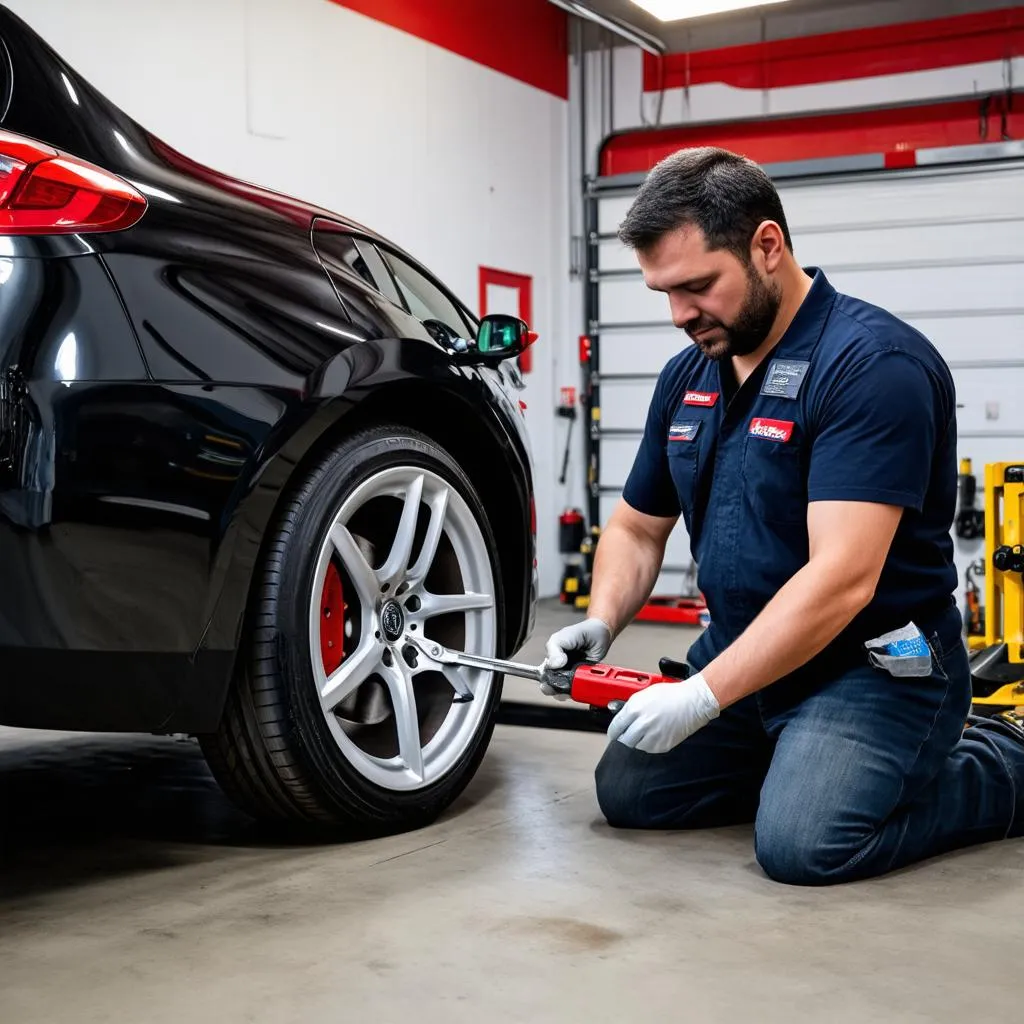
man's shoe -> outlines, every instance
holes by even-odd
[[[1009,726],[1020,739],[1024,743],[1024,707],[1014,707],[998,713],[994,716],[995,720]]]
[[[969,713],[965,725],[966,729],[983,731],[990,730],[1009,737],[1024,744],[1024,707],[1015,707],[996,712],[980,715],[973,713]]]

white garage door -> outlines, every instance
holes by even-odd
[[[972,458],[981,500],[985,462],[1024,458],[1024,160],[1007,160],[975,165],[777,181],[792,232],[795,255],[804,266],[821,266],[837,289],[881,305],[907,320],[932,340],[951,367],[957,388],[960,456]],[[597,320],[590,325],[596,341],[600,420],[592,425],[600,456],[591,496],[603,524],[617,501],[637,446],[656,376],[667,359],[690,341],[670,324],[666,297],[645,289],[632,255],[613,236],[631,201],[633,192],[619,188],[607,192],[597,189],[592,222],[597,227],[596,272],[590,273]],[[692,583],[692,564],[684,528],[680,523],[671,540],[658,592],[684,594]],[[983,543],[957,541],[957,558],[962,580],[964,567],[983,553]]]

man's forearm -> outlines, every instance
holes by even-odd
[[[703,670],[703,675],[722,708],[760,690],[800,667],[826,647],[870,600],[871,588],[844,580],[841,566],[828,563],[816,564],[811,560],[788,581],[742,634]]]
[[[598,618],[605,622],[615,636],[632,620],[649,596],[659,573],[664,554],[664,545],[659,545],[619,524],[611,522],[601,537],[596,551],[588,617]]]

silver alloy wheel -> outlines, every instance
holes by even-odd
[[[437,664],[409,654],[405,636],[420,635],[479,654],[494,656],[496,640],[496,610],[490,557],[485,538],[467,502],[449,482],[432,471],[416,467],[393,467],[379,472],[361,484],[341,505],[321,546],[312,583],[309,611],[309,647],[313,675],[327,724],[342,754],[365,778],[386,789],[406,791],[424,788],[443,777],[465,752],[483,723],[494,683],[493,672]],[[346,589],[346,635],[353,644],[338,668],[327,675],[321,647],[321,596],[332,559],[347,576]],[[360,728],[352,722],[353,708],[367,689],[376,688],[378,716],[382,705],[394,729],[398,750],[385,756],[360,741]],[[380,520],[381,499],[401,502],[401,510],[387,556],[380,565],[366,553],[367,539],[349,527],[362,509],[364,522]],[[470,703],[453,703],[455,672],[475,695]],[[428,578],[446,578],[458,592],[436,593],[427,589]],[[428,719],[432,724],[425,738],[421,727]],[[442,677],[447,685],[430,685]]]

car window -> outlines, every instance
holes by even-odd
[[[379,252],[372,244],[357,239],[346,231],[318,228],[314,230],[314,246],[318,255],[330,272],[340,272],[358,276],[368,285],[378,291],[396,305],[402,304],[395,284]]]
[[[400,292],[412,314],[422,320],[431,319],[439,320],[462,337],[472,337],[475,333],[470,322],[459,307],[438,285],[412,266],[391,252],[385,252],[384,255],[396,278]]]
[[[401,305],[401,299],[394,280],[380,252],[375,245],[363,239],[356,239],[356,245],[365,265],[371,274],[374,282],[379,291],[396,304]]]

